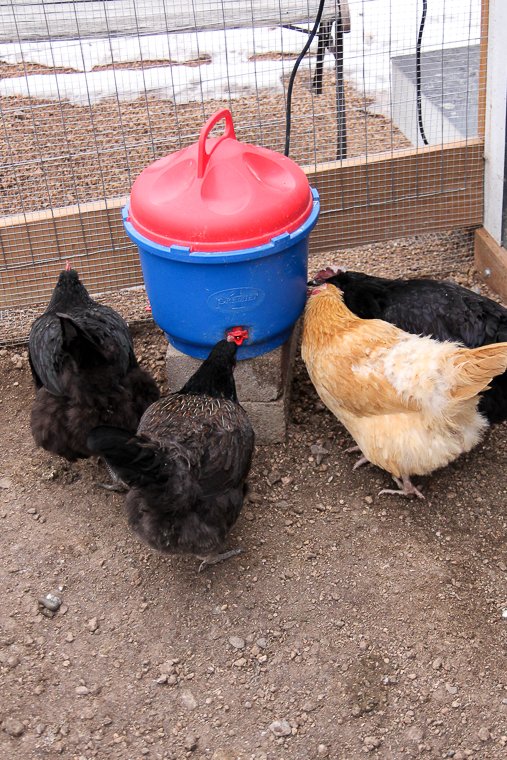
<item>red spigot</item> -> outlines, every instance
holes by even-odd
[[[229,342],[235,342],[237,346],[241,346],[244,340],[247,340],[249,336],[248,329],[240,327],[234,327],[229,330],[226,337]]]

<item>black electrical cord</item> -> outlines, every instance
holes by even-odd
[[[306,43],[298,57],[295,63],[290,76],[287,92],[286,111],[286,129],[284,155],[289,156],[291,125],[291,107],[292,91],[295,77],[300,64],[307,52],[318,30],[323,12],[324,8],[325,0],[320,0],[319,6],[314,25],[310,33]]]
[[[421,48],[423,32],[425,24],[427,12],[427,0],[422,0],[423,6],[421,19],[419,27],[416,49],[416,86],[417,108],[417,113],[418,125],[422,140],[425,145],[429,144],[425,134],[423,123],[422,114],[421,89]]]

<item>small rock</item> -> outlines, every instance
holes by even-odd
[[[269,729],[274,735],[278,737],[291,735],[292,731],[291,727],[287,720],[283,720],[279,721],[274,721],[270,724]]]
[[[247,661],[244,657],[241,657],[234,661],[234,666],[240,668],[244,667],[246,665]]]
[[[75,687],[75,693],[79,696],[85,696],[89,694],[89,690],[86,686],[82,685]]]
[[[317,753],[319,757],[328,757],[329,755],[329,749],[327,745],[323,744],[319,744],[317,749]]]
[[[24,726],[22,722],[16,719],[11,717],[7,717],[2,724],[2,728],[4,732],[13,737],[19,737],[23,734],[25,730]]]
[[[272,471],[267,477],[267,481],[270,486],[274,485],[282,480],[282,477],[280,473],[276,471]]]
[[[265,638],[261,637],[256,640],[256,645],[262,649],[265,649],[267,646],[267,641]]]
[[[166,661],[159,666],[160,673],[164,673],[171,674],[176,671],[176,666],[179,662],[179,658],[173,658]]]
[[[186,737],[184,742],[184,746],[187,751],[195,751],[198,745],[199,737],[191,733],[189,733]]]
[[[180,702],[186,709],[190,710],[194,710],[198,705],[198,701],[190,690],[183,690],[180,695]]]
[[[436,658],[432,663],[432,667],[434,670],[438,670],[442,668],[443,664],[443,662],[441,658]]]
[[[96,617],[92,617],[94,618],[89,619],[87,623],[88,628],[92,633],[98,630],[99,626],[99,625],[98,621]]]
[[[368,504],[370,505],[373,504],[373,497],[372,497],[368,495],[364,497],[364,501]]]
[[[62,601],[59,597],[51,593],[49,593],[44,596],[39,597],[38,602],[39,606],[47,609],[53,612],[57,611],[60,608]]]
[[[253,521],[255,520],[255,516],[254,513],[248,510],[245,510],[243,513],[243,517],[248,521]]]
[[[8,489],[12,487],[12,482],[9,478],[5,477],[1,478],[0,479],[0,489]]]
[[[258,493],[254,492],[249,492],[248,495],[248,501],[252,503],[260,503],[263,501],[263,497]]]
[[[236,636],[232,636],[229,638],[229,642],[234,649],[238,649],[239,650],[244,649],[245,645],[245,640],[240,637]]]
[[[12,354],[10,358],[11,362],[16,369],[22,369],[23,367],[23,360],[21,355],[17,354]]]
[[[407,729],[405,733],[407,740],[415,743],[420,744],[424,738],[425,734],[424,730],[421,726],[414,725]]]
[[[66,642],[71,643],[74,641],[74,636],[71,631],[66,634],[65,640]]]
[[[372,751],[377,748],[381,745],[381,741],[378,737],[372,736],[366,736],[363,740],[363,745],[367,751]]]
[[[490,740],[491,736],[490,732],[487,727],[481,727],[478,732],[478,736],[481,742],[486,742]]]

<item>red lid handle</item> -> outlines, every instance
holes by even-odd
[[[203,178],[210,157],[212,152],[223,139],[230,137],[236,139],[231,112],[227,109],[221,109],[209,118],[203,126],[201,130],[198,142],[198,157],[197,178]],[[206,141],[210,131],[221,119],[225,119],[225,129],[224,134],[220,136],[209,153],[206,150]]]

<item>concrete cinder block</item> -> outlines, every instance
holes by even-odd
[[[238,361],[235,371],[235,381],[239,400],[249,415],[256,434],[256,441],[260,444],[280,442],[285,441],[289,398],[293,366],[299,335],[299,322],[286,343],[273,351],[251,359]],[[169,391],[173,392],[179,390],[200,365],[202,361],[182,353],[169,344],[166,357]]]
[[[292,333],[290,339],[279,348],[255,358],[238,361],[234,374],[239,401],[271,402],[281,397],[290,377],[296,349],[299,329],[295,328]],[[202,363],[202,360],[194,358],[182,353],[169,344],[166,355],[166,365],[170,393],[179,390]]]
[[[255,433],[256,439],[256,443],[261,445],[284,442],[286,438],[287,427],[288,397],[289,390],[286,396],[270,402],[251,402],[245,401],[241,403],[249,418]]]

